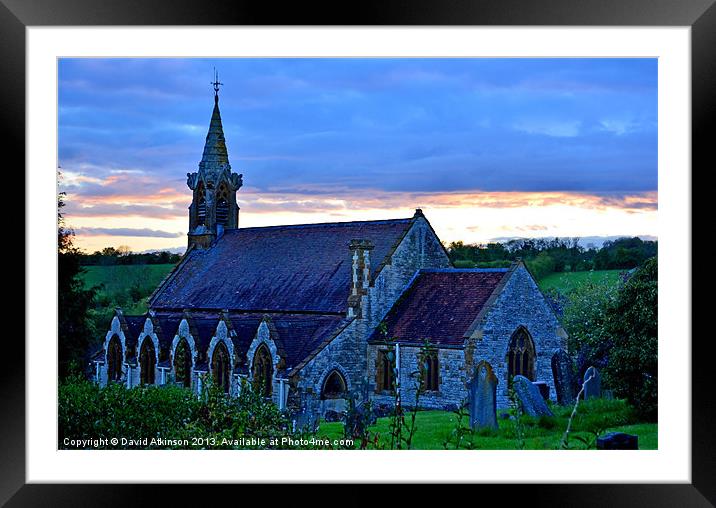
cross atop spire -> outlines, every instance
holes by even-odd
[[[215,92],[215,101],[218,101],[218,97],[219,87],[223,85],[223,83],[219,82],[218,79],[218,73],[214,67],[214,80],[211,84],[212,84]]]

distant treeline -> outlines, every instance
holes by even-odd
[[[601,248],[585,248],[579,244],[579,238],[529,239],[516,239],[501,243],[475,244],[465,244],[461,241],[450,243],[447,247],[451,260],[456,267],[479,267],[483,268],[496,267],[505,267],[518,258],[523,259],[537,279],[554,272],[620,269],[631,269],[639,266],[647,259],[657,255],[657,241],[644,241],[637,237],[631,238],[626,237],[611,241],[606,241]]]
[[[166,251],[146,253],[133,253],[127,248],[119,247],[120,248],[107,247],[91,254],[83,253],[79,253],[80,264],[84,266],[101,265],[135,265],[158,264],[175,264],[180,260],[181,255]]]

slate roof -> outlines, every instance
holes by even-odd
[[[218,103],[218,94],[215,98],[215,102],[206,139],[201,161],[199,165],[200,169],[209,172],[216,171],[229,163],[228,154]]]
[[[161,334],[158,334],[160,345],[170,347],[173,341],[174,336],[177,334],[180,321],[183,317],[181,313],[171,313],[167,314],[157,314],[154,316],[154,320],[159,326],[161,330]]]
[[[341,316],[331,315],[284,314],[271,316],[271,321],[278,337],[276,341],[285,354],[286,366],[289,369],[296,366],[318,347],[322,342],[337,333],[349,321]]]
[[[276,314],[252,313],[228,313],[230,328],[234,333],[230,335],[236,353],[240,362],[245,363],[247,352],[262,321],[267,318],[273,333],[272,338],[285,362],[286,369],[290,369],[302,361],[324,341],[331,337],[350,321],[339,315],[301,314],[282,313]],[[206,355],[211,340],[222,317],[218,312],[172,313],[156,313],[154,319],[158,321],[167,340],[161,343],[161,348],[170,348],[172,339],[177,332],[182,319],[187,318],[199,351]],[[145,316],[124,316],[125,321],[132,330],[138,330],[137,335],[142,330],[136,326],[144,322]],[[132,338],[135,345],[137,334]]]
[[[434,345],[462,345],[466,333],[495,290],[510,270],[506,269],[425,269],[419,271],[383,320],[387,327],[387,337],[396,339],[403,342],[423,343],[426,338]],[[383,340],[384,336],[377,329],[369,340],[374,342]]]
[[[126,344],[129,346],[136,346],[139,335],[142,333],[147,316],[145,314],[140,316],[124,316],[124,323],[126,324],[125,333]]]
[[[172,309],[223,309],[247,311],[260,311],[342,313],[346,312],[351,280],[351,257],[348,246],[351,239],[369,239],[375,246],[370,256],[374,276],[410,227],[414,218],[389,220],[278,226],[227,230],[214,246],[205,250],[191,250],[153,296],[149,304],[153,310]]]

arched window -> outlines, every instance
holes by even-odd
[[[347,386],[345,379],[338,370],[333,370],[326,378],[323,385],[321,393],[321,398],[324,399],[346,398]]]
[[[386,391],[392,392],[395,388],[394,369],[395,353],[391,350],[379,350],[377,355],[376,364],[376,392],[380,393]]]
[[[535,380],[534,370],[535,356],[535,351],[534,344],[527,329],[521,326],[513,334],[510,341],[507,357],[508,369],[508,384],[511,384],[512,380],[515,375],[522,375],[531,381]]]
[[[439,391],[439,373],[438,350],[430,350],[423,355],[421,359],[422,377],[422,389],[426,391]]]
[[[219,342],[213,351],[212,360],[212,378],[216,386],[223,390],[224,393],[229,393],[230,379],[230,368],[229,353],[227,347],[223,342]]]
[[[156,355],[154,346],[151,338],[146,337],[143,342],[140,351],[140,381],[142,385],[154,384],[155,380],[155,375]]]
[[[117,382],[121,380],[123,359],[121,341],[115,334],[109,341],[107,353],[107,368],[108,382]]]
[[[192,361],[190,348],[186,340],[182,338],[177,345],[174,355],[174,361],[173,363],[175,375],[175,381],[182,384],[184,387],[189,388],[191,384],[191,373]]]
[[[254,390],[266,397],[271,397],[272,390],[273,365],[270,352],[266,345],[263,344],[255,351],[252,370],[253,386]]]

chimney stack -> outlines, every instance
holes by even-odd
[[[362,299],[363,295],[367,294],[371,279],[370,266],[370,252],[374,247],[373,243],[369,240],[363,239],[355,239],[350,241],[349,246],[352,258],[352,272],[351,291],[348,300],[348,317],[355,317],[362,318]]]

